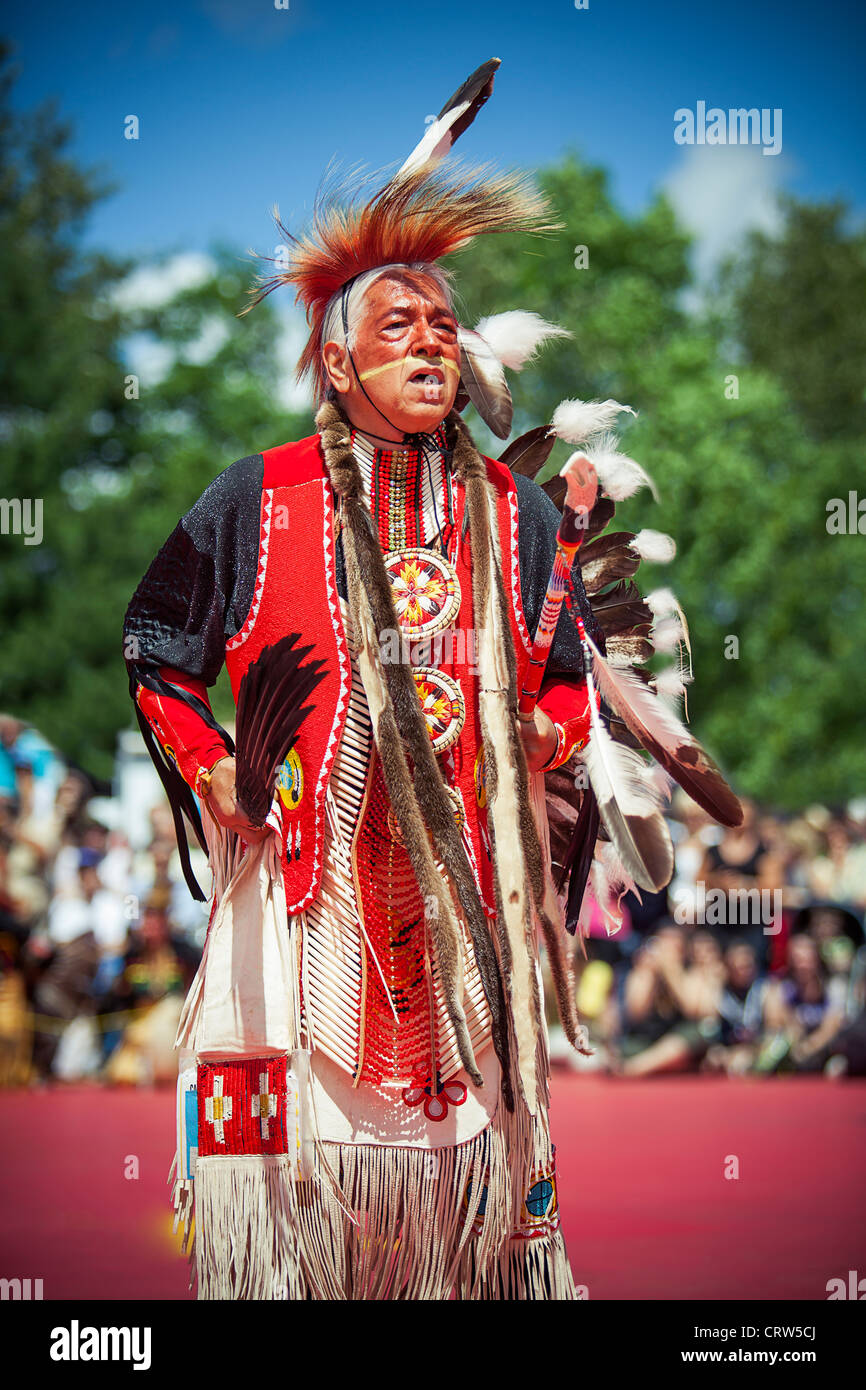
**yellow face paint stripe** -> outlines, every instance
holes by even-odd
[[[398,359],[388,362],[360,374],[359,379],[365,381],[393,368],[414,365],[417,370],[439,367],[445,370],[451,370],[460,376],[460,367],[449,359],[440,359],[432,362],[422,359],[408,358],[410,359]]]

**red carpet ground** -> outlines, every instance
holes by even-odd
[[[855,1270],[866,1276],[866,1084],[792,1078],[738,1082],[699,1078],[624,1081],[556,1072],[553,1084],[553,1114],[562,1219],[575,1276],[593,1299],[826,1299],[826,1281]],[[173,1150],[173,1094],[169,1091],[116,1091],[81,1086],[33,1092],[0,1092],[0,1277],[42,1278],[44,1298],[179,1299],[189,1297],[187,1270],[172,1233],[166,1178]],[[125,1177],[136,1159],[139,1177]],[[739,1177],[725,1177],[737,1165]]]

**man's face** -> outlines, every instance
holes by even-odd
[[[406,276],[384,277],[369,288],[361,304],[352,349],[355,366],[363,384],[362,390],[344,348],[334,342],[325,345],[325,360],[347,415],[358,428],[386,438],[390,436],[384,417],[401,433],[428,432],[436,428],[453,406],[459,382],[460,362],[456,320],[435,280],[408,272]]]

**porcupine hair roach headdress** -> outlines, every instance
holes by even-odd
[[[298,377],[312,376],[319,398],[324,392],[325,383],[322,364],[323,330],[327,306],[342,287],[366,271],[393,264],[432,264],[484,233],[552,230],[556,224],[551,219],[547,201],[521,173],[494,174],[483,168],[437,168],[428,163],[397,176],[365,201],[354,180],[347,179],[324,188],[317,200],[311,226],[297,237],[277,221],[290,249],[288,265],[265,280],[254,293],[254,303],[282,285],[294,287],[297,301],[304,309],[311,332],[298,364]]]
[[[556,230],[561,224],[553,220],[547,199],[524,173],[495,171],[486,166],[441,168],[441,161],[490,95],[499,60],[494,58],[477,69],[445,104],[423,138],[393,177],[371,195],[367,192],[370,178],[357,172],[325,179],[316,200],[311,223],[299,236],[289,232],[277,215],[277,225],[289,248],[275,273],[259,280],[246,311],[280,286],[293,287],[297,303],[303,307],[311,331],[297,367],[298,378],[311,377],[319,400],[324,396],[326,384],[322,362],[327,307],[342,288],[366,272],[391,265],[428,267],[483,234],[521,231],[540,233]],[[474,372],[468,363],[464,377],[487,376],[485,364]],[[486,419],[488,413],[466,381],[467,391]],[[480,345],[461,341],[461,346],[469,355]],[[502,386],[497,382],[495,393],[502,397]]]

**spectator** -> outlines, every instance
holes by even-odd
[[[753,946],[746,940],[738,940],[730,943],[724,953],[724,977],[716,1008],[719,1021],[719,1041],[709,1049],[705,1063],[706,1071],[722,1071],[730,1075],[742,1074],[751,1068],[755,1058],[761,1033],[764,995],[767,987],[765,978],[760,974],[758,962]]]
[[[126,934],[126,926],[116,897],[102,887],[98,872],[99,853],[91,848],[84,848],[79,853],[79,890],[76,896],[56,897],[49,910],[47,936],[34,942],[31,948],[49,960],[35,990],[36,1011],[48,1025],[37,1027],[34,1060],[39,1074],[44,1078],[50,1074],[62,1029],[58,1026],[60,1020],[71,1020],[94,1012],[94,986],[102,957],[115,958],[122,949]],[[52,1027],[51,1020],[59,1021]]]
[[[783,978],[769,982],[764,1001],[764,1025],[766,1034],[755,1064],[756,1072],[776,1071],[784,1062],[795,1066],[804,1062],[834,1038],[845,1022],[847,981],[840,976],[828,976],[816,943],[810,935],[799,933],[790,938],[787,951],[788,966]]]
[[[114,1010],[134,1011],[134,1016],[126,1023],[118,1045],[109,1057],[105,1070],[106,1078],[117,1083],[140,1084],[171,1080],[178,1074],[174,1043],[183,1003],[198,962],[198,956],[182,938],[173,934],[161,897],[148,903],[125,956],[113,995],[105,1005]]]
[[[866,907],[866,866],[864,862],[863,845],[849,832],[849,828],[843,817],[836,817],[826,826],[824,852],[812,862],[810,874],[810,887],[813,898],[842,902],[849,902],[861,908]]]
[[[619,1046],[620,1060],[613,1063],[613,1069],[628,1077],[675,1071],[695,1070],[705,1054],[717,1027],[714,1015],[714,990],[706,963],[690,969],[686,966],[686,946],[682,928],[672,923],[662,926],[638,953],[625,982],[623,1006],[624,1033]]]

